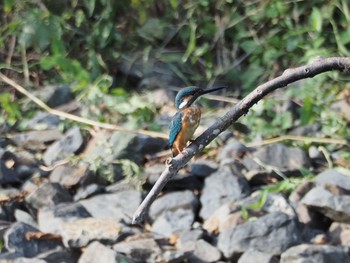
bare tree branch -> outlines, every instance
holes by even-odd
[[[285,70],[282,75],[259,86],[247,96],[243,99],[205,131],[192,143],[186,148],[186,154],[181,153],[174,158],[169,160],[165,169],[153,187],[134,214],[133,219],[133,224],[138,224],[142,222],[151,204],[159,194],[167,182],[196,154],[204,149],[210,142],[242,116],[248,113],[250,108],[266,95],[279,88],[285,87],[289,84],[302,79],[311,78],[321,73],[334,70],[342,71],[346,73],[350,73],[350,58],[342,57],[335,57],[331,58],[319,58],[307,65],[295,68]]]

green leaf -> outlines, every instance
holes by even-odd
[[[0,102],[1,108],[5,111],[3,112],[2,113],[0,109],[0,113],[4,114],[4,112],[6,113],[7,117],[7,122],[12,125],[20,118],[21,118],[21,115],[20,106],[12,100],[11,95],[9,92],[5,92],[0,94]]]
[[[41,69],[45,70],[49,70],[55,66],[55,61],[54,57],[50,56],[46,57],[42,57],[39,62]]]
[[[192,21],[191,20],[190,27],[190,37],[186,52],[185,53],[182,59],[182,62],[186,62],[191,54],[192,54],[195,49],[196,45],[196,31],[197,25]]]
[[[12,0],[5,0],[4,7],[4,12],[8,14],[9,13],[11,12],[14,5],[15,5],[16,1]]]
[[[301,111],[301,120],[303,124],[308,124],[312,121],[314,116],[313,109],[313,99],[310,97],[306,97],[308,98],[305,98],[303,103],[303,107]]]
[[[309,22],[310,22],[312,30],[317,31],[315,32],[320,32],[322,31],[322,27],[323,19],[322,14],[318,8],[314,7],[312,10],[312,11]]]
[[[148,41],[160,40],[164,38],[164,26],[163,22],[159,19],[148,19],[146,23],[139,29],[137,31],[139,35],[140,36],[145,39],[150,40]]]
[[[76,12],[75,17],[75,24],[78,28],[82,26],[80,25],[84,24],[82,23],[87,21],[85,21],[85,16],[84,12],[80,9]]]
[[[169,0],[170,4],[173,9],[176,9],[178,6],[178,0]]]
[[[96,0],[85,0],[86,5],[88,9],[89,14],[90,18],[93,14],[95,9],[96,4]]]
[[[257,46],[256,42],[253,40],[245,40],[240,43],[240,47],[247,53],[250,53],[254,51],[255,49],[256,51]]]

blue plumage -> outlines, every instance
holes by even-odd
[[[194,86],[190,86],[190,87],[185,88],[179,91],[176,96],[175,99],[175,105],[178,110],[179,108],[179,107],[181,103],[183,98],[190,96],[192,96],[196,93],[202,90],[202,89],[199,88]]]
[[[172,150],[173,156],[175,156],[182,152],[193,135],[199,124],[201,113],[200,108],[192,103],[200,96],[212,92],[225,88],[226,87],[221,87],[210,89],[205,90],[195,86],[191,86],[180,90],[177,95],[175,99],[175,105],[178,111],[174,116],[169,126],[169,145]]]
[[[182,111],[178,111],[174,116],[169,126],[170,133],[169,136],[169,144],[171,148],[177,136],[181,130],[182,128],[182,121],[183,113]]]

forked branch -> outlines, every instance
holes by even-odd
[[[142,222],[151,204],[159,194],[165,185],[193,156],[201,151],[215,138],[241,117],[243,115],[248,113],[249,109],[266,95],[279,88],[285,87],[289,84],[302,79],[311,78],[321,73],[334,70],[342,71],[349,74],[350,70],[350,58],[342,57],[335,57],[331,58],[318,58],[311,63],[307,65],[295,68],[285,70],[282,75],[259,86],[243,99],[205,131],[192,143],[186,148],[186,154],[181,153],[174,158],[168,161],[165,169],[153,187],[134,214],[133,219],[133,224],[138,224]]]

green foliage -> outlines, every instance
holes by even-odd
[[[98,78],[102,74],[110,74],[114,72],[114,68],[121,58],[121,54],[136,51],[158,53],[160,58],[166,52],[165,48],[170,50],[176,48],[181,55],[177,63],[185,62],[191,64],[192,70],[187,77],[190,82],[196,81],[205,82],[220,78],[240,84],[243,88],[249,90],[269,76],[279,74],[281,69],[304,62],[318,55],[326,56],[338,54],[349,55],[350,32],[349,4],[344,0],[334,0],[326,4],[315,0],[309,1],[287,1],[276,0],[262,1],[188,1],[184,3],[177,0],[161,1],[140,0],[126,1],[87,0],[77,1],[45,1],[39,2],[27,0],[19,1],[6,1],[1,5],[4,15],[0,41],[0,48],[7,50],[9,37],[15,35],[18,39],[17,52],[24,48],[30,53],[40,54],[39,63],[30,61],[34,69],[59,78],[58,80],[83,85]]]
[[[219,80],[227,83],[235,95],[243,96],[257,85],[270,78],[280,74],[284,69],[305,63],[319,56],[349,55],[350,33],[349,3],[344,0],[333,0],[326,3],[314,0],[308,1],[293,1],[271,0],[266,1],[220,0],[181,1],[177,0],[159,1],[144,0],[120,1],[94,0],[54,1],[35,1],[31,0],[15,1],[5,0],[1,5],[0,54],[7,54],[14,48],[9,64],[1,67],[15,69],[19,73],[24,72],[27,62],[32,78],[36,77],[40,84],[48,82],[73,84],[82,102],[89,107],[83,115],[104,121],[118,122],[127,119],[134,128],[150,121],[149,127],[155,127],[153,120],[155,109],[141,96],[125,92],[135,83],[128,83],[128,76],[121,76],[118,66],[126,55],[134,61],[141,59],[150,68],[153,60],[166,63],[175,75],[188,85],[199,85]],[[325,133],[343,135],[348,133],[345,120],[328,109],[342,88],[335,84],[339,77],[333,74],[325,74],[306,82],[283,98],[275,98],[270,101],[260,102],[243,121],[253,129],[252,137],[259,135],[270,137],[287,132],[295,126],[311,124],[317,122],[322,124]],[[301,106],[297,116],[277,110],[285,99],[297,100]],[[13,105],[5,111],[5,121],[12,123],[20,116]]]
[[[6,121],[11,125],[12,125],[21,118],[21,114],[19,105],[18,104],[14,102],[13,97],[9,92],[3,92],[5,93],[0,93],[0,106],[1,104],[0,113],[0,125],[4,123]]]
[[[79,92],[78,100],[81,100],[84,105],[82,114],[86,117],[104,122],[117,123],[123,122],[124,123],[131,128],[135,128],[143,126],[147,123],[151,128],[156,113],[156,109],[150,98],[145,95],[141,95],[137,93],[128,93],[122,88],[112,88],[112,80],[110,76],[103,75],[87,86]]]
[[[118,180],[119,170],[121,174],[125,178],[126,182],[127,182],[136,189],[141,191],[142,187],[143,181],[142,173],[143,171],[141,167],[134,162],[130,160],[126,159],[112,160],[108,160],[100,156],[88,157],[83,160],[89,164],[89,169],[95,173],[103,179],[109,183],[114,183]],[[107,145],[105,149],[106,149],[111,151],[111,154],[113,149],[109,149]]]
[[[142,177],[142,173],[143,171],[140,166],[139,166],[134,162],[130,160],[126,159],[122,159],[115,162],[114,163],[121,165],[121,167],[123,175],[128,183],[133,186],[138,190],[141,191],[142,189],[142,185],[144,182],[144,178]]]
[[[287,178],[277,183],[264,186],[262,188],[259,192],[259,196],[257,202],[249,204],[249,205],[241,207],[241,215],[244,220],[254,220],[255,217],[251,217],[249,211],[253,210],[254,211],[260,211],[264,206],[270,193],[280,193],[288,195],[293,191],[300,185],[308,181],[312,181],[314,177],[313,173],[306,169],[302,169],[300,172],[304,175],[301,177],[297,177]]]

